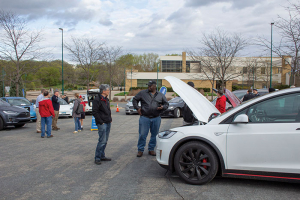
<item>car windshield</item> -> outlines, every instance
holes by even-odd
[[[240,99],[243,98],[246,93],[247,92],[236,92],[238,93],[234,93],[236,97]]]
[[[60,105],[68,105],[68,103],[64,100],[60,98],[59,97],[59,101],[58,99]]]
[[[0,106],[12,106],[10,104],[2,100],[0,100]]]
[[[178,103],[182,101],[182,98],[181,97],[177,97],[172,99],[168,102],[171,103]]]
[[[10,104],[16,106],[29,106],[32,104],[28,101],[30,100],[24,99],[7,99],[9,103]]]

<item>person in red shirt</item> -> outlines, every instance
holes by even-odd
[[[226,112],[226,97],[227,96],[223,95],[223,91],[222,90],[218,90],[217,95],[218,98],[217,99],[215,107],[219,110],[221,114],[225,112]]]
[[[83,110],[84,112],[82,113],[81,114],[80,122],[81,124],[81,130],[83,130],[83,119],[85,119],[85,112],[86,103],[83,101],[83,98],[80,94],[80,97],[79,97],[81,101],[80,105],[81,103],[83,106]]]
[[[41,138],[44,138],[45,136],[45,124],[47,124],[47,138],[50,138],[54,136],[52,135],[51,135],[52,117],[55,117],[54,109],[52,103],[52,102],[49,97],[49,93],[48,91],[44,91],[44,98],[40,101],[39,102],[39,111],[41,118]]]

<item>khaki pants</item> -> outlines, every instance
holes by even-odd
[[[41,117],[39,112],[39,108],[36,108],[35,110],[37,119],[36,122],[36,129],[37,131],[41,131]]]
[[[56,116],[52,118],[52,128],[57,129],[55,128],[59,128],[57,126],[57,122],[59,115],[59,111],[54,111],[55,115]]]

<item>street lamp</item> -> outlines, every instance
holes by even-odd
[[[272,28],[274,24],[275,23],[271,23],[271,60],[270,75],[270,88],[272,88]]]
[[[159,63],[157,63],[157,84],[156,82],[157,89],[158,91],[158,77],[159,67]]]
[[[124,67],[124,96],[126,96],[125,87],[126,89],[126,72],[125,74],[126,67]]]
[[[64,85],[63,72],[63,28],[60,28],[58,29],[62,31],[62,95],[64,95]]]

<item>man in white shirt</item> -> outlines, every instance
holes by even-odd
[[[39,111],[39,100],[40,102],[43,97],[44,97],[44,93],[45,89],[42,89],[41,92],[41,94],[37,97],[36,102],[36,108],[35,110],[37,118],[36,125],[36,127],[37,133],[41,133],[41,117]]]

